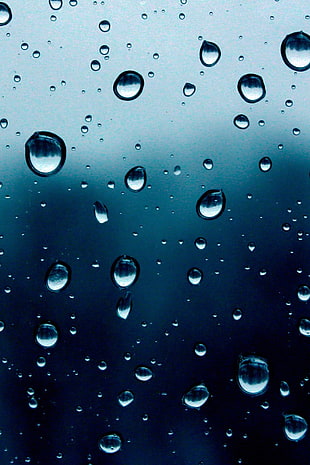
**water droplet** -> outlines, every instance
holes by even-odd
[[[8,120],[4,118],[3,117],[0,121],[0,125],[2,129],[3,129],[7,128],[8,124]]]
[[[259,163],[259,167],[262,172],[268,172],[272,167],[272,162],[270,158],[268,157],[264,157],[260,159]]]
[[[68,286],[70,282],[71,278],[71,270],[69,266],[63,262],[57,262],[53,264],[48,270],[46,274],[45,281],[46,286],[48,290],[54,292],[58,292],[62,290]]]
[[[38,407],[38,403],[36,399],[34,398],[36,397],[31,397],[28,402],[29,407],[33,409],[37,408]]]
[[[233,319],[236,321],[240,320],[242,317],[242,310],[239,308],[237,308],[233,310]]]
[[[36,50],[32,53],[33,58],[39,58],[40,56],[40,51]]]
[[[91,70],[95,71],[99,71],[101,69],[101,65],[99,61],[97,60],[92,60],[90,65],[91,69]]]
[[[107,368],[107,363],[104,361],[100,361],[100,363],[98,365],[98,369],[101,371],[105,371]]]
[[[235,126],[240,129],[247,129],[249,126],[249,120],[247,116],[243,114],[238,114],[240,115],[235,116],[234,121],[233,121]]]
[[[204,40],[201,46],[200,51],[200,59],[201,63],[205,66],[210,67],[214,66],[219,60],[221,56],[221,52],[220,49],[217,44]]]
[[[195,85],[188,82],[184,84],[183,91],[184,96],[188,97],[192,96],[195,92],[196,91],[196,87]]]
[[[58,332],[56,328],[53,324],[49,323],[43,323],[38,327],[36,335],[36,340],[38,344],[45,348],[49,348],[53,347],[56,343],[58,339]]]
[[[199,216],[204,219],[214,219],[221,215],[225,208],[226,201],[225,196],[222,190],[209,190],[201,196],[197,202],[196,206],[196,210]]]
[[[246,102],[251,103],[257,103],[265,97],[266,93],[264,82],[261,76],[254,74],[248,74],[241,77],[238,83],[238,90],[241,96]]]
[[[203,274],[201,270],[197,268],[192,268],[188,271],[187,276],[188,280],[190,284],[195,285],[199,285],[203,277]]]
[[[207,244],[207,243],[206,239],[202,237],[198,237],[195,241],[195,245],[197,249],[201,250],[205,249],[205,248]]]
[[[100,54],[105,55],[107,55],[108,54],[110,49],[108,45],[102,45],[99,50]]]
[[[134,258],[124,255],[117,258],[113,264],[111,268],[111,272],[112,280],[117,287],[125,288],[131,286],[138,279],[140,268],[138,262]]]
[[[102,20],[99,24],[99,28],[102,32],[106,32],[110,31],[111,26],[109,21],[105,20]]]
[[[0,332],[2,332],[3,331],[5,327],[5,323],[2,321],[0,321]]]
[[[281,396],[286,397],[290,394],[290,389],[288,383],[284,381],[281,381],[280,386],[280,392]]]
[[[253,252],[255,250],[256,246],[257,245],[253,242],[249,242],[248,244],[248,248],[250,252]]]
[[[298,136],[300,133],[301,132],[299,128],[293,128],[292,133],[293,131],[293,135]]]
[[[106,206],[99,201],[96,201],[93,205],[95,217],[100,224],[106,223],[108,220],[108,211]]]
[[[37,362],[37,366],[41,368],[45,366],[46,365],[46,361],[45,357],[41,356],[39,358],[38,356]]]
[[[174,168],[174,173],[177,177],[178,176],[181,174],[181,167],[178,165],[177,164]]]
[[[118,400],[119,404],[123,407],[126,407],[131,404],[134,400],[134,395],[131,391],[127,390],[125,390],[118,395]]]
[[[10,8],[9,7],[6,3],[0,2],[0,26],[3,26],[7,24],[11,21],[12,17],[12,13]]]
[[[286,414],[288,415],[284,415],[284,431],[285,435],[289,440],[297,442],[297,441],[301,440],[305,437],[308,427],[306,420],[302,417],[298,415],[294,414]]]
[[[202,343],[197,343],[195,346],[195,354],[200,357],[201,357],[205,356],[207,351],[206,346]]]
[[[124,319],[128,319],[127,318],[132,309],[132,296],[130,292],[127,292],[124,297],[122,297],[118,300],[116,308],[117,308],[117,314],[120,318]]]
[[[285,105],[288,107],[292,107],[293,105],[293,101],[289,99],[285,101]]]
[[[209,392],[207,388],[204,384],[200,384],[196,386],[195,386],[188,391],[182,398],[182,401],[185,406],[198,409],[203,406],[208,399],[209,397]]]
[[[119,435],[115,433],[111,433],[104,436],[100,439],[98,444],[100,450],[106,453],[112,454],[117,452],[121,449],[122,443],[122,441]]]
[[[144,85],[144,80],[142,76],[138,73],[134,71],[125,71],[118,76],[115,81],[113,87],[114,92],[117,97],[123,100],[129,101],[137,98],[142,92]]]
[[[57,10],[61,9],[63,2],[62,0],[49,0],[49,4],[50,6],[53,10]]]
[[[284,62],[287,66],[293,70],[298,71],[307,71],[310,67],[310,36],[305,33],[301,31],[299,32],[295,32],[286,36],[281,45],[281,54]]]
[[[203,161],[203,165],[206,170],[212,170],[213,168],[213,163],[212,159],[206,159]]]
[[[305,318],[304,318],[300,320],[299,325],[299,331],[303,336],[310,337],[310,320]]]
[[[28,140],[25,145],[25,154],[27,165],[32,171],[34,173],[40,176],[49,176],[55,174],[60,171],[60,170],[64,164],[66,156],[66,148],[62,139],[56,135],[48,132],[35,132]]]
[[[261,357],[253,355],[247,356],[241,356],[239,360],[238,375],[238,382],[239,386],[244,393],[255,396],[263,394],[266,390],[268,385],[269,379],[269,369],[266,360]]]
[[[135,376],[138,380],[143,382],[148,381],[152,378],[153,374],[150,368],[143,366],[138,366],[135,370]]]
[[[304,301],[302,302],[306,302],[309,300],[310,296],[310,288],[306,285],[302,285],[298,288],[298,292],[297,292],[299,300]]]
[[[144,168],[140,166],[136,166],[129,171],[128,172],[125,176],[124,182],[125,182],[126,187],[130,190],[134,192],[138,192],[142,190],[145,186],[147,181],[146,172]]]

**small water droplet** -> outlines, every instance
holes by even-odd
[[[134,284],[138,278],[140,269],[138,262],[134,258],[124,255],[117,258],[113,264],[111,268],[111,272],[112,280],[117,287],[124,288],[128,287]]]
[[[5,323],[2,321],[0,321],[0,332],[2,332],[3,331],[5,327]]]
[[[99,71],[101,69],[101,65],[99,61],[94,59],[93,61],[92,59],[90,66],[91,70],[95,71]]]
[[[2,129],[3,129],[7,128],[8,124],[8,120],[6,118],[2,118],[0,121],[0,125]]]
[[[38,344],[45,348],[49,348],[53,347],[56,343],[58,339],[58,332],[56,328],[53,324],[49,323],[43,323],[38,327],[36,335],[36,340]]]
[[[136,99],[142,92],[144,85],[144,80],[142,76],[138,73],[134,71],[125,71],[118,76],[115,81],[113,86],[113,90],[115,94],[119,99],[128,101]]]
[[[53,10],[57,10],[61,9],[63,2],[62,0],[49,0],[49,4],[50,6]]]
[[[243,114],[238,114],[240,115],[235,116],[234,121],[233,121],[235,126],[240,129],[247,129],[249,126],[249,120],[247,116]]]
[[[287,397],[290,393],[290,389],[288,383],[284,381],[281,381],[280,386],[280,393],[282,397]]]
[[[118,400],[119,404],[123,407],[126,407],[131,404],[134,400],[134,395],[131,391],[127,390],[123,391],[118,395]]]
[[[213,168],[213,163],[212,159],[206,159],[203,161],[203,165],[206,170],[212,170]]]
[[[103,32],[109,32],[111,27],[110,22],[106,20],[102,20],[99,24],[99,29]]]
[[[249,242],[248,244],[248,248],[250,252],[253,252],[255,250],[256,246],[257,245],[253,242]]]
[[[187,278],[190,284],[195,285],[199,285],[203,277],[203,274],[201,270],[197,268],[191,268],[188,272],[187,274]]]
[[[298,295],[299,300],[304,301],[302,302],[306,302],[309,300],[310,296],[310,288],[306,285],[301,285],[298,289],[297,295]]]
[[[138,366],[135,370],[135,376],[138,380],[143,382],[148,381],[152,378],[153,374],[151,369],[147,367],[143,366]]]
[[[46,365],[46,361],[45,357],[41,356],[39,356],[37,360],[37,366],[41,368],[45,366]]]
[[[107,368],[107,363],[104,361],[100,361],[100,363],[98,365],[98,369],[101,371],[105,371]]]
[[[242,310],[239,308],[235,308],[233,311],[233,319],[236,321],[240,320],[242,317]]]
[[[201,343],[197,343],[195,346],[195,354],[200,357],[202,357],[206,355],[207,350],[205,344]]]
[[[198,409],[203,406],[208,399],[209,397],[209,392],[207,388],[204,384],[200,384],[193,387],[182,397],[182,401],[185,406]]]
[[[300,133],[301,132],[299,128],[293,128],[292,133],[293,131],[293,135],[298,136]]]
[[[38,407],[38,403],[36,399],[34,398],[36,397],[31,397],[28,402],[29,407],[33,409],[37,408]]]
[[[60,171],[60,170],[64,164],[66,156],[66,148],[62,139],[56,135],[48,132],[35,132],[28,140],[25,145],[25,155],[27,164],[32,172],[40,176],[49,176],[55,174]]]
[[[177,177],[178,176],[181,174],[181,167],[178,165],[177,164],[174,168],[174,173]]]
[[[288,415],[284,415],[284,431],[285,435],[289,440],[297,442],[298,441],[302,440],[305,436],[308,429],[308,425],[306,421],[303,417],[300,416],[295,414],[286,414]]]
[[[239,79],[238,86],[237,85],[240,96],[247,102],[250,103],[257,103],[265,97],[266,93],[264,82],[261,76],[254,74],[246,74]]]
[[[136,166],[129,171],[128,172],[125,176],[124,182],[125,182],[126,187],[130,190],[134,192],[138,192],[142,190],[145,186],[147,181],[146,172],[144,168],[140,166]]]
[[[117,310],[117,314],[120,318],[124,319],[128,319],[127,318],[132,309],[132,296],[130,292],[126,292],[125,296],[120,298],[117,303],[116,310]]]
[[[264,157],[260,159],[259,163],[259,167],[262,172],[268,172],[272,167],[272,162],[270,158],[268,157]]]
[[[200,51],[200,60],[203,65],[207,67],[211,67],[215,65],[219,60],[221,56],[221,52],[219,46],[215,43],[204,40],[201,46]]]
[[[40,51],[36,50],[32,53],[33,58],[39,58],[40,56]]]
[[[266,390],[268,385],[269,379],[269,370],[268,365],[266,360],[261,357],[253,355],[247,356],[240,356],[238,370],[238,377],[237,377],[239,386],[244,393],[255,396],[263,394]]]
[[[58,292],[62,290],[68,286],[70,282],[71,278],[71,269],[66,263],[62,262],[53,263],[46,273],[45,282],[46,286],[48,290],[54,292]]]
[[[302,318],[299,323],[299,331],[303,336],[310,337],[310,320],[305,318]]]
[[[118,452],[121,448],[122,444],[122,441],[119,435],[115,433],[111,433],[104,436],[100,439],[98,444],[100,450],[106,453],[111,454]]]
[[[6,3],[0,2],[0,26],[3,26],[7,24],[11,21],[12,17],[12,13],[10,8],[9,7]]]
[[[96,201],[93,205],[95,218],[97,219],[98,223],[102,224],[108,222],[108,211],[106,206],[99,201]]]
[[[188,97],[192,96],[195,92],[196,90],[196,86],[193,84],[188,82],[184,84],[183,91],[184,96]]]
[[[307,71],[310,67],[310,36],[302,31],[298,31],[290,34],[286,36],[281,45],[281,54],[284,62],[287,66],[293,70],[298,71]]]
[[[196,248],[200,250],[204,250],[207,244],[207,243],[206,239],[202,237],[198,237],[197,239],[196,237],[195,244]]]
[[[285,105],[288,107],[292,107],[293,105],[293,101],[289,99],[285,101]]]
[[[108,45],[102,45],[99,50],[100,54],[104,55],[108,55],[110,49]]]
[[[214,219],[220,216],[223,212],[225,208],[226,201],[225,196],[222,190],[209,190],[201,196],[197,202],[196,206],[196,210],[199,216],[204,219]]]

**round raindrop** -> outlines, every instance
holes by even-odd
[[[134,400],[134,395],[131,391],[127,390],[125,390],[118,395],[118,400],[119,404],[123,407],[126,407],[131,404]]]
[[[28,140],[25,145],[25,155],[27,164],[31,171],[37,175],[46,177],[55,174],[60,171],[60,170],[64,164],[66,156],[66,148],[62,139],[56,135],[48,132],[35,132]]]
[[[262,172],[268,172],[272,167],[272,162],[270,158],[268,157],[264,157],[260,159],[259,163],[259,167]]]
[[[253,355],[248,356],[241,356],[239,361],[238,374],[237,378],[239,386],[244,393],[255,396],[263,394],[266,390],[268,386],[269,380],[269,370],[268,365],[266,360],[261,357]]]
[[[249,126],[249,120],[247,116],[243,114],[238,114],[240,115],[235,116],[234,121],[233,121],[235,126],[240,129],[247,129]]]
[[[193,95],[194,94],[196,90],[196,86],[195,85],[188,82],[184,84],[183,90],[183,94],[185,97],[189,97]]]
[[[94,210],[94,214],[97,221],[101,224],[106,223],[108,220],[108,211],[106,206],[99,201],[96,201],[93,205]]]
[[[49,4],[50,6],[53,10],[57,10],[61,9],[61,8],[63,4],[63,0],[49,0]]]
[[[280,393],[282,397],[287,397],[290,393],[290,389],[288,383],[284,381],[281,381],[280,386]]]
[[[116,286],[122,288],[126,288],[134,284],[138,278],[140,270],[138,262],[134,258],[124,255],[117,258],[114,262],[111,268],[111,272],[112,280]]]
[[[287,66],[293,70],[298,71],[307,71],[310,67],[310,36],[302,31],[298,31],[290,34],[286,36],[281,45],[281,52],[282,58],[284,62]]]
[[[285,435],[289,440],[297,442],[303,439],[305,436],[308,429],[308,425],[305,419],[302,417],[298,415],[294,414],[286,414],[288,415],[284,415],[284,431]]]
[[[203,274],[201,270],[197,268],[191,268],[188,272],[187,274],[187,278],[190,284],[195,285],[199,285],[203,277]]]
[[[205,344],[201,343],[197,343],[195,346],[195,354],[200,357],[202,357],[206,355],[207,350]]]
[[[148,381],[152,378],[153,374],[151,369],[147,367],[143,366],[138,366],[135,370],[135,376],[138,380],[143,382]]]
[[[309,337],[310,337],[310,320],[305,318],[304,318],[300,320],[299,325],[299,333],[304,336]]]
[[[46,273],[45,282],[47,289],[52,292],[58,292],[64,289],[69,285],[71,278],[71,270],[69,266],[63,262],[57,262],[52,264]]]
[[[118,317],[122,318],[123,319],[127,319],[132,309],[132,297],[130,292],[127,292],[124,297],[122,297],[118,300],[116,308]]]
[[[122,441],[119,435],[115,433],[111,433],[104,436],[100,439],[98,444],[100,450],[106,453],[111,454],[118,452],[121,448],[122,444]]]
[[[301,285],[298,289],[298,290],[297,294],[300,301],[306,302],[309,300],[310,296],[310,288],[306,285]]]
[[[222,190],[209,190],[201,196],[197,202],[196,206],[196,210],[199,216],[204,219],[214,219],[220,216],[223,212],[225,208],[226,200],[225,196]]]
[[[128,101],[136,99],[142,92],[144,85],[144,80],[142,76],[138,73],[134,71],[125,71],[118,76],[115,81],[113,86],[113,90],[115,94],[119,99]]]
[[[201,46],[200,51],[200,60],[203,65],[207,67],[211,67],[215,65],[219,60],[221,56],[221,52],[220,49],[217,44],[204,40]]]
[[[261,76],[254,74],[248,74],[241,77],[238,83],[238,90],[240,95],[246,102],[251,103],[257,103],[265,97],[266,93],[264,82]]]
[[[204,250],[206,247],[207,243],[206,239],[202,237],[197,237],[195,241],[195,245],[198,250]]]
[[[99,52],[103,55],[108,55],[110,49],[108,45],[102,45],[99,50]]]
[[[0,2],[0,26],[2,26],[6,25],[10,22],[12,18],[12,14],[11,10],[7,4],[2,2]]]
[[[8,120],[6,118],[2,118],[0,121],[0,125],[2,129],[6,129],[8,125]]]
[[[45,348],[49,348],[53,347],[56,343],[58,339],[58,332],[56,328],[53,324],[49,323],[42,323],[38,328],[36,334],[36,340],[39,345]]]
[[[130,190],[134,192],[138,192],[140,191],[145,187],[147,178],[146,176],[146,172],[144,168],[140,166],[136,166],[129,171],[128,172],[125,176],[124,182],[125,182],[126,187]]]
[[[99,24],[99,29],[103,32],[109,32],[111,27],[110,22],[106,20],[102,20]]]
[[[236,321],[240,320],[242,317],[242,310],[239,308],[235,308],[233,311],[233,319]]]
[[[185,406],[198,409],[203,406],[208,399],[210,394],[207,388],[204,384],[200,384],[196,386],[195,386],[188,391],[182,398],[182,401]]]
[[[90,65],[91,69],[91,70],[95,71],[99,71],[101,69],[101,65],[99,61],[97,60],[92,60]]]

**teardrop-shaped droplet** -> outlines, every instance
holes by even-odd
[[[71,270],[69,266],[63,262],[56,262],[49,268],[46,274],[45,280],[46,286],[48,290],[54,292],[58,292],[62,290],[68,286],[70,282],[71,278]]]
[[[226,199],[224,194],[222,190],[209,190],[201,196],[197,202],[196,207],[197,212],[200,217],[204,219],[214,219],[221,215],[225,209]]]
[[[138,366],[135,370],[135,376],[138,380],[143,382],[148,381],[152,378],[153,374],[151,369],[147,367],[143,366]]]
[[[123,407],[125,407],[131,404],[134,400],[134,395],[131,391],[127,390],[125,390],[118,395],[118,400],[119,404]]]
[[[288,439],[296,442],[301,440],[305,437],[308,427],[306,420],[302,417],[298,415],[294,414],[286,414],[288,415],[284,415],[284,431],[287,438]]]
[[[106,223],[108,220],[108,211],[106,206],[99,201],[97,201],[93,204],[95,217],[100,224]]]
[[[145,187],[146,183],[146,172],[144,168],[140,166],[136,166],[129,171],[128,172],[125,176],[124,182],[125,182],[126,187],[130,190],[134,192],[138,192],[140,191]]]
[[[58,332],[56,328],[53,324],[49,323],[43,323],[38,327],[36,335],[36,340],[38,344],[45,348],[49,348],[53,347],[56,343],[58,339]]]
[[[195,285],[199,285],[203,277],[203,274],[201,270],[197,268],[192,268],[188,271],[187,276],[188,280],[190,284]]]
[[[213,168],[213,160],[211,159],[206,159],[203,161],[203,165],[206,170],[212,170]]]
[[[208,399],[209,397],[209,392],[207,388],[204,384],[200,384],[198,385],[193,387],[185,394],[184,395],[182,399],[183,404],[187,406],[187,407],[196,408],[198,409],[203,406]]]
[[[144,85],[144,80],[142,76],[138,73],[134,71],[125,71],[118,76],[115,81],[113,87],[114,92],[117,97],[123,100],[127,100],[127,101],[136,99],[142,92]]]
[[[49,4],[50,6],[53,10],[57,10],[61,9],[63,2],[63,0],[49,0]]]
[[[9,7],[6,3],[0,2],[0,26],[3,26],[7,24],[11,21],[12,17],[12,13],[10,8]]]
[[[259,162],[259,167],[262,172],[268,172],[272,167],[272,162],[270,158],[268,157],[263,157]]]
[[[282,43],[281,48],[281,52],[282,58],[284,62],[287,66],[293,70],[298,71],[307,71],[310,67],[310,36],[302,31],[298,31],[290,34],[286,36]]]
[[[100,439],[98,444],[100,450],[106,453],[111,454],[118,452],[121,448],[122,444],[122,441],[119,435],[115,433],[111,433],[104,436]]]
[[[302,318],[299,323],[299,331],[301,335],[308,337],[310,337],[310,320],[305,318]]]
[[[243,114],[238,114],[240,115],[235,116],[234,120],[234,124],[237,128],[242,129],[247,129],[249,126],[249,120],[247,116]]]
[[[111,269],[111,273],[112,279],[114,283],[117,287],[125,288],[131,286],[138,278],[140,269],[139,268],[139,264],[134,258],[124,255],[117,258],[113,264]]]
[[[124,297],[122,297],[118,300],[117,305],[117,315],[121,318],[126,320],[128,316],[132,309],[132,296],[130,292],[127,292]]]
[[[307,302],[310,298],[310,288],[306,285],[301,285],[298,289],[297,295],[298,295],[299,300],[304,301],[302,302]]]
[[[188,82],[184,84],[183,91],[184,96],[188,97],[192,96],[195,92],[196,90],[196,86],[193,84]]]
[[[280,393],[282,397],[287,397],[290,393],[290,389],[288,383],[284,381],[281,381],[280,386]]]
[[[258,356],[252,355],[247,356],[241,356],[239,361],[238,374],[238,383],[242,391],[247,394],[255,396],[263,394],[266,390],[268,385],[269,379],[269,370],[267,362],[264,358]]]
[[[201,46],[200,51],[200,59],[201,63],[205,66],[210,67],[214,66],[219,60],[221,56],[221,52],[219,46],[215,43],[204,40]]]
[[[240,95],[246,102],[251,103],[257,103],[265,97],[266,93],[264,82],[261,76],[254,74],[248,74],[241,77],[238,83],[238,90]]]
[[[66,148],[62,139],[56,135],[48,132],[35,132],[28,140],[25,145],[25,156],[28,167],[36,174],[40,176],[49,176],[59,172],[64,164],[66,156]]]

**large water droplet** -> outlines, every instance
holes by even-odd
[[[46,286],[48,290],[54,292],[58,292],[62,290],[69,285],[71,278],[71,270],[69,266],[63,262],[56,262],[49,268],[46,274],[45,280]]]
[[[195,92],[196,90],[196,86],[193,84],[188,82],[184,84],[183,91],[184,96],[188,97],[192,96]]]
[[[113,264],[111,269],[111,273],[112,279],[114,283],[117,287],[125,288],[130,286],[138,279],[139,273],[139,264],[134,258],[124,255],[117,258]]]
[[[188,391],[183,397],[182,400],[183,404],[187,406],[187,407],[196,408],[198,409],[205,404],[209,397],[209,392],[207,388],[204,384],[200,384],[196,386],[195,386]]]
[[[262,172],[268,172],[272,167],[272,162],[270,158],[268,157],[264,157],[260,159],[259,163],[259,167]]]
[[[200,217],[204,219],[214,219],[221,215],[225,209],[226,199],[224,194],[222,190],[209,190],[201,196],[197,202],[196,207],[197,212]]]
[[[201,270],[197,268],[192,268],[188,271],[187,276],[188,280],[190,284],[195,285],[199,285],[203,277],[203,274]]]
[[[119,404],[123,407],[125,407],[131,404],[134,400],[134,395],[131,391],[127,390],[125,390],[118,395],[118,400]]]
[[[301,335],[308,337],[310,337],[310,320],[305,318],[304,318],[300,320],[299,325],[299,331]]]
[[[49,176],[59,172],[64,164],[66,156],[66,148],[62,139],[56,135],[48,132],[35,132],[28,140],[25,145],[25,156],[28,167],[36,174],[40,176]]]
[[[246,102],[250,103],[254,103],[258,102],[264,98],[266,94],[266,90],[265,87],[264,82],[261,76],[254,74],[248,74],[241,77],[238,83],[238,90],[241,96]]]
[[[214,66],[219,60],[221,56],[221,52],[220,49],[217,44],[204,40],[201,46],[200,51],[200,59],[201,63],[205,66],[210,67]]]
[[[135,377],[140,381],[144,381],[142,382],[148,381],[152,378],[153,374],[151,369],[147,367],[143,366],[138,366],[135,370]]]
[[[298,289],[297,295],[298,295],[299,300],[304,301],[302,302],[306,302],[309,300],[310,296],[310,288],[306,285],[301,285]]]
[[[253,355],[248,356],[241,356],[239,361],[238,374],[238,383],[242,391],[250,395],[259,395],[263,394],[266,390],[268,385],[269,379],[269,370],[268,365],[266,360],[261,357]]]
[[[38,344],[45,348],[49,348],[53,347],[56,343],[58,339],[58,332],[56,328],[53,324],[49,323],[43,323],[38,327],[36,335],[36,340]]]
[[[306,420],[302,417],[298,415],[294,414],[286,414],[288,415],[284,415],[284,431],[287,438],[288,439],[295,442],[299,441],[305,437],[308,427]]]
[[[127,188],[132,191],[137,192],[141,191],[145,186],[146,182],[146,172],[144,168],[140,166],[136,166],[129,171],[128,172],[125,177],[124,181]]]
[[[108,211],[106,206],[99,201],[96,201],[93,205],[94,209],[94,213],[96,218],[98,222],[102,224],[107,222],[108,220]]]
[[[284,381],[281,381],[280,386],[280,392],[281,396],[286,397],[290,394],[290,389],[288,383]]]
[[[127,292],[124,297],[122,297],[118,300],[117,305],[117,314],[120,318],[125,319],[127,319],[128,316],[131,311],[132,307],[132,297],[130,292]]]
[[[295,32],[286,36],[281,45],[281,54],[284,62],[287,66],[293,70],[298,71],[307,71],[310,67],[310,36],[304,32],[300,31],[301,32]]]
[[[118,452],[120,449],[122,445],[122,441],[119,435],[115,433],[111,433],[104,436],[100,439],[98,444],[100,450],[106,453],[112,454]]]
[[[237,128],[242,129],[247,129],[249,126],[249,120],[247,116],[243,114],[238,114],[240,115],[235,116],[234,120],[234,124]]]
[[[52,9],[54,10],[58,10],[62,7],[63,1],[64,0],[49,0],[49,4]]]
[[[10,8],[9,7],[6,3],[0,2],[0,26],[3,26],[7,24],[11,21],[12,17],[12,13]]]
[[[113,87],[114,92],[117,97],[123,100],[127,100],[127,101],[136,99],[142,92],[144,85],[144,80],[142,76],[138,73],[134,71],[125,71],[118,76],[115,81]]]

